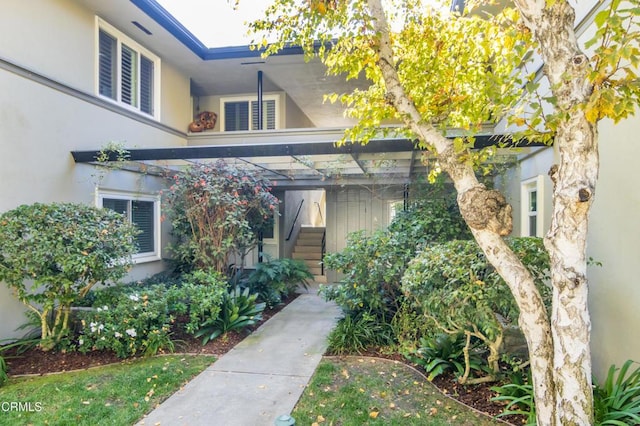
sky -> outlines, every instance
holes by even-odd
[[[238,10],[234,10],[235,0],[156,0],[201,41],[208,47],[246,46],[251,43],[252,38],[246,35],[248,29],[244,22],[249,22],[261,17],[271,0],[240,0]]]

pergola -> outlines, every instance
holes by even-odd
[[[433,159],[428,152],[418,147],[414,141],[400,138],[383,138],[371,140],[366,144],[336,144],[336,132],[314,132],[302,134],[298,132],[265,132],[260,139],[255,133],[244,138],[238,136],[221,144],[222,135],[216,135],[212,145],[210,136],[190,137],[188,146],[161,148],[138,148],[126,149],[126,161],[115,151],[72,151],[75,162],[97,164],[120,161],[122,169],[160,176],[172,176],[191,163],[223,160],[227,163],[258,172],[284,189],[318,188],[336,185],[368,185],[372,184],[403,185],[412,182],[416,176],[428,173],[433,164]],[[516,147],[508,136],[500,135],[476,136],[475,149],[495,145],[505,148]],[[502,158],[514,155],[506,151],[501,154]],[[523,144],[517,146],[533,146]]]

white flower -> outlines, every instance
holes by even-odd
[[[100,331],[104,330],[104,326],[105,325],[101,324],[98,326],[98,330]]]
[[[108,306],[106,305],[101,308],[105,311],[108,311]]]
[[[101,312],[102,310],[101,306],[100,308],[99,306],[97,309],[97,312]]]
[[[90,323],[90,328],[91,332],[96,332],[97,328],[97,323],[93,322]]]
[[[84,339],[79,339],[78,342],[79,345],[82,346],[84,341],[82,340]]]
[[[104,336],[102,336],[100,340],[104,341],[105,340],[106,340]]]
[[[135,301],[133,302],[138,302],[139,300],[139,296],[136,294],[131,294],[133,295],[129,295],[130,300]]]
[[[114,335],[117,339],[118,338],[122,337],[122,334],[118,332],[115,332]]]
[[[135,329],[131,328],[126,330],[125,329],[126,334],[127,334],[132,337],[136,337],[137,335]]]

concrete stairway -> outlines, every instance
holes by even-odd
[[[322,260],[322,241],[325,230],[325,227],[315,227],[303,226],[300,229],[292,255],[294,259],[302,260],[306,263],[314,277],[315,282],[326,283],[326,276],[322,275],[322,268],[320,263]]]

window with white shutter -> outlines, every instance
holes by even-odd
[[[159,118],[159,108],[157,102],[159,98],[159,81],[160,59],[132,40],[127,37],[105,22],[97,18],[98,37],[97,48],[98,53],[97,64],[97,93],[129,108]]]
[[[125,216],[127,220],[135,225],[139,232],[135,238],[136,245],[138,250],[136,255],[134,255],[134,260],[140,262],[160,259],[160,240],[159,233],[160,223],[159,200],[154,197],[134,197],[124,194],[108,192],[103,192],[99,194],[99,206],[113,210]]]
[[[222,131],[235,131],[260,130],[258,119],[259,117],[258,102],[247,97],[221,98],[222,124]],[[272,130],[278,128],[278,95],[267,95],[263,97],[262,120],[262,130]]]

